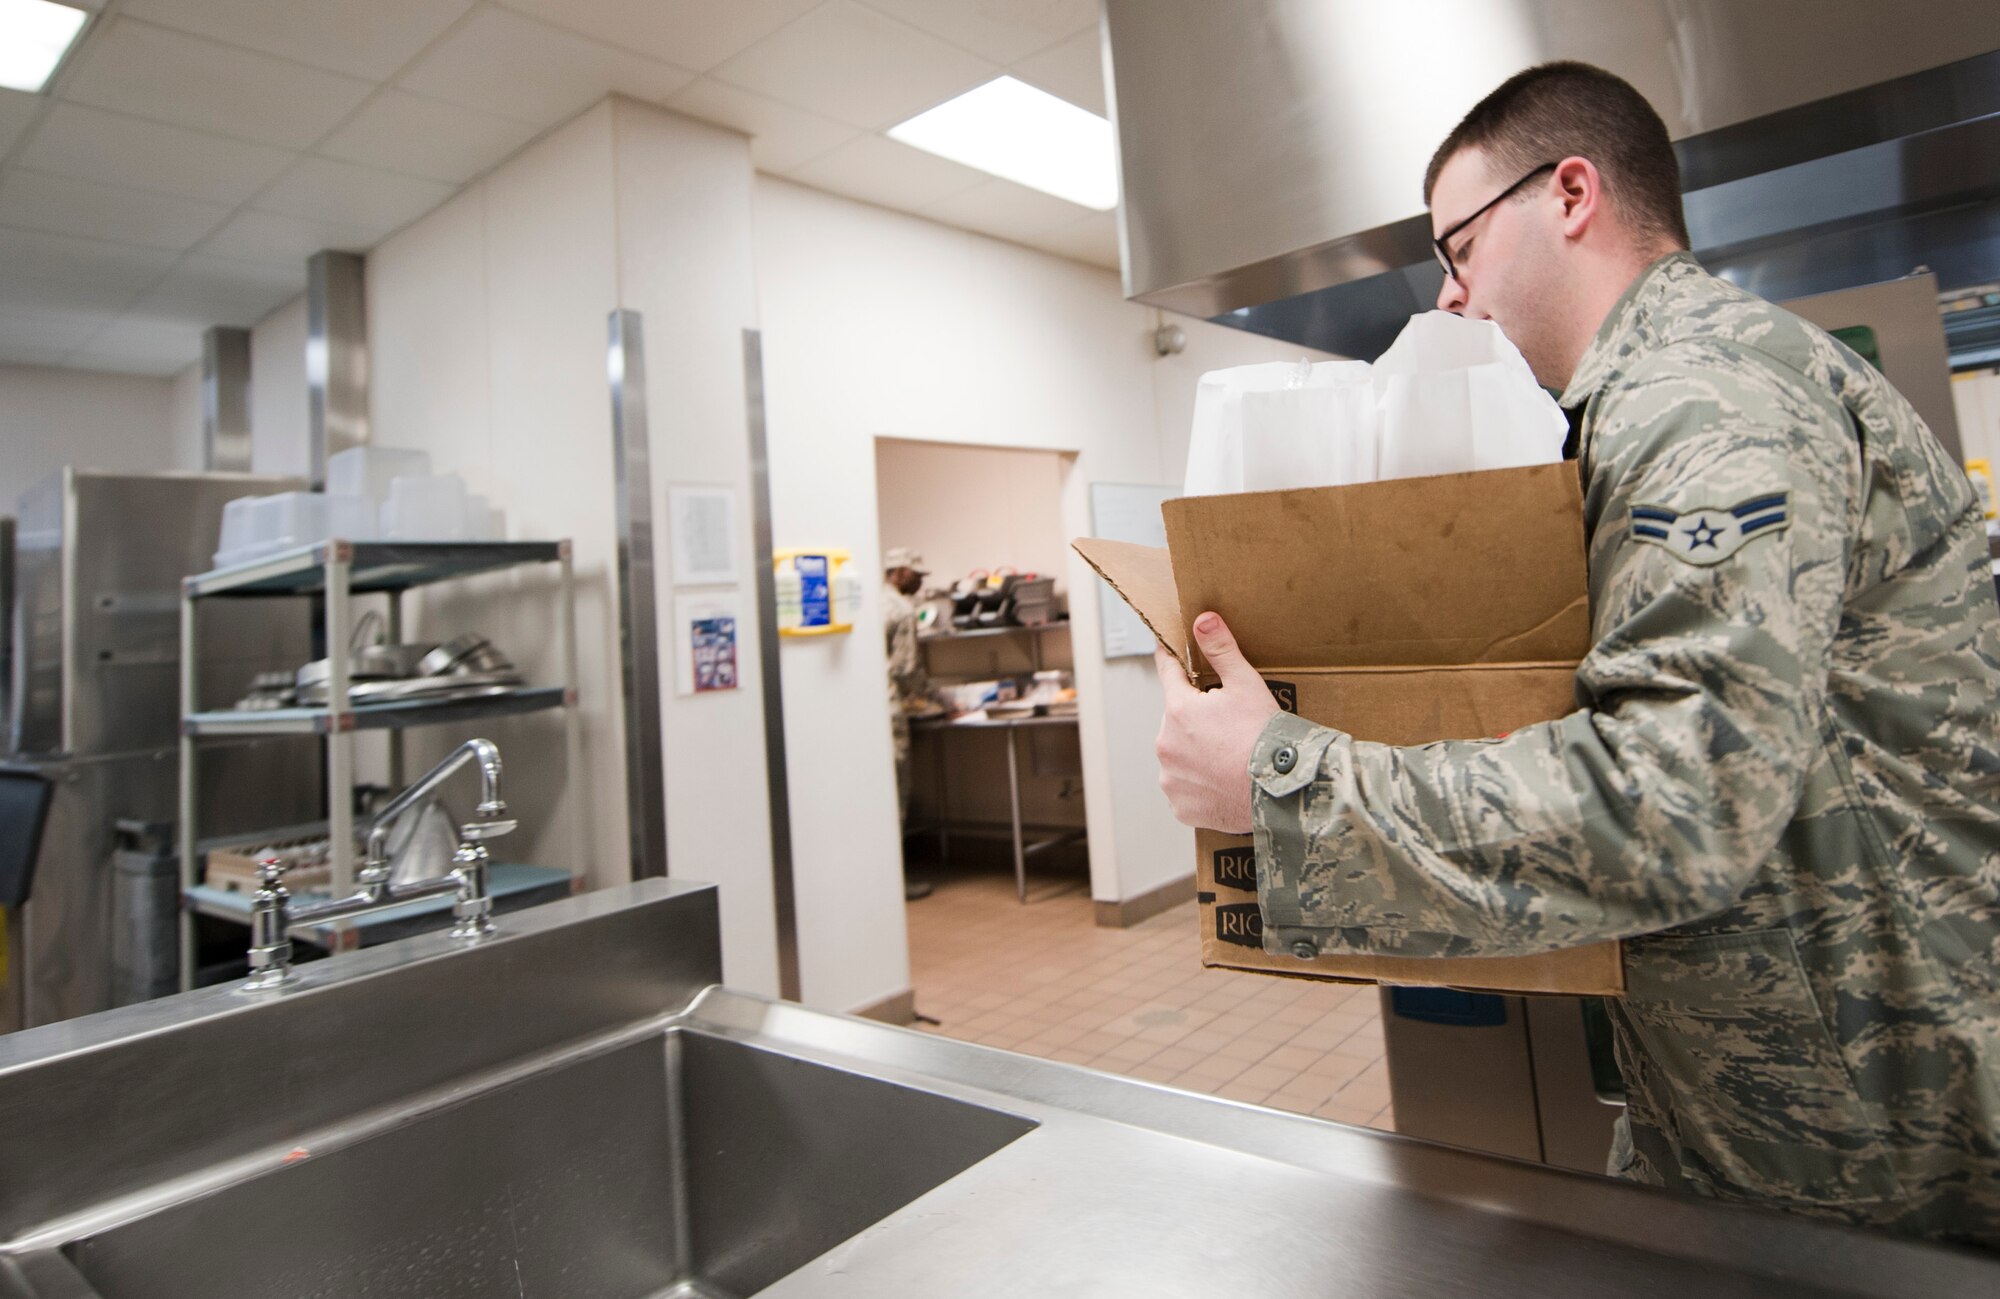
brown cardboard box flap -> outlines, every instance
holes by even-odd
[[[1167,549],[1100,538],[1077,538],[1071,545],[1093,567],[1133,609],[1166,648],[1186,665],[1189,661],[1188,627],[1181,617],[1172,563]]]
[[[1251,664],[1320,666],[1425,665],[1581,660],[1590,645],[1580,487],[1574,464],[1566,463],[1328,488],[1173,499],[1163,505],[1177,595],[1173,614],[1213,609],[1224,616]]]

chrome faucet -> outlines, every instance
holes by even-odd
[[[355,894],[295,909],[281,881],[287,865],[274,858],[260,863],[260,886],[253,899],[249,964],[251,973],[242,990],[255,992],[279,988],[293,979],[291,932],[297,926],[355,917],[429,897],[454,893],[452,938],[470,943],[493,933],[486,841],[503,836],[518,827],[501,795],[502,762],[498,748],[489,740],[473,738],[396,797],[371,823]],[[479,765],[482,795],[472,820],[461,825],[452,869],[444,875],[393,885],[386,850],[389,829],[398,818],[433,801],[446,780],[473,761]]]

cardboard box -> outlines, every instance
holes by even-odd
[[[1575,465],[1559,464],[1330,488],[1175,499],[1164,505],[1167,550],[1099,539],[1079,539],[1075,548],[1128,602],[1201,686],[1215,682],[1191,641],[1184,611],[1217,610],[1285,709],[1364,739],[1397,745],[1494,736],[1575,710],[1573,670],[1591,645],[1581,495]],[[1522,958],[1299,957],[1264,950],[1251,839],[1199,831],[1196,874],[1204,965],[1295,976],[1531,993],[1623,995],[1620,945],[1611,942]]]

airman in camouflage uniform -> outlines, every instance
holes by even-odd
[[[1578,712],[1495,739],[1390,748],[1276,713],[1249,763],[1266,948],[1427,956],[1514,956],[1623,938],[1629,995],[1611,1004],[1629,1096],[1611,1170],[1635,1179],[1941,1239],[2000,1247],[2000,629],[1981,510],[1967,481],[1903,398],[1869,365],[1816,327],[1710,276],[1684,251],[1654,261],[1607,317],[1560,400],[1580,413],[1594,647],[1577,672]]]

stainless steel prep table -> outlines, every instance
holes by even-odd
[[[1017,733],[1024,728],[1060,727],[1075,730],[1078,718],[1071,714],[1055,716],[931,718],[913,720],[912,731],[941,736],[956,732],[1001,730],[1005,733],[1009,790],[1010,826],[1017,897],[1025,905],[1027,898],[1025,863],[1028,855],[1083,840],[1088,832],[1081,827],[1056,829],[1030,843],[1026,838],[1021,803]],[[948,859],[951,828],[945,755],[940,745],[937,767],[936,792],[939,804],[938,831],[941,855]]]

